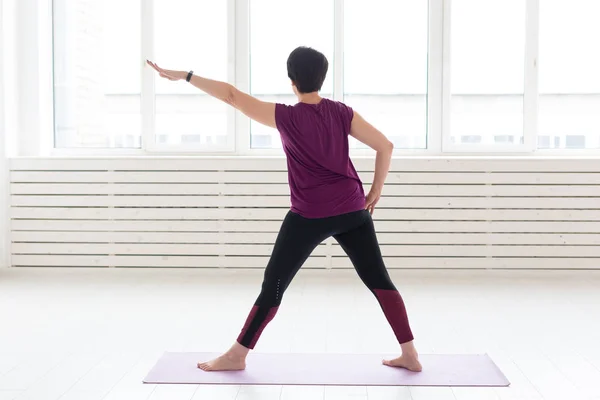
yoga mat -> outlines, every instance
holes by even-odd
[[[403,369],[387,367],[381,364],[382,356],[358,354],[271,354],[251,353],[247,359],[246,371],[206,372],[197,368],[197,362],[211,359],[219,355],[208,353],[173,353],[167,352],[158,361],[143,381],[144,383],[165,384],[218,384],[241,385],[327,385],[346,386],[350,385],[363,386],[509,386],[509,381],[487,355],[419,355],[424,370],[418,374]]]

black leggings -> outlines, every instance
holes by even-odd
[[[404,343],[413,340],[403,300],[391,281],[383,261],[371,216],[368,211],[359,211],[332,217],[316,219],[308,219],[290,211],[285,218],[280,230],[269,262],[266,268],[261,291],[249,315],[237,340],[243,346],[253,349],[266,325],[273,319],[281,302],[283,294],[300,268],[316,247],[330,236],[334,237],[348,255],[360,278],[376,297],[399,342]]]

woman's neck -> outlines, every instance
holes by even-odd
[[[310,93],[304,93],[298,94],[298,101],[302,103],[313,104],[319,104],[322,99],[318,92],[312,92]]]

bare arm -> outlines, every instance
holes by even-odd
[[[250,118],[264,125],[271,127],[276,128],[275,119],[275,104],[262,101],[254,97],[239,90],[232,85],[228,83],[205,78],[196,75],[192,75],[190,82],[193,86],[222,101],[232,106],[243,113]],[[164,70],[148,60],[148,64],[154,68],[163,77],[172,80],[185,80],[188,74],[184,71]]]
[[[212,96],[219,99],[232,106],[243,113],[250,118],[264,125],[274,128],[276,128],[275,121],[275,104],[262,101],[250,95],[239,90],[229,83],[222,82],[204,78],[199,76],[193,75],[189,82],[194,86]]]
[[[360,114],[354,112],[354,116],[351,125],[350,135],[370,147],[376,151],[375,170],[373,182],[370,193],[367,198],[367,207],[372,212],[381,195],[384,184],[389,171],[393,149],[393,143],[387,139],[387,137],[363,118]]]

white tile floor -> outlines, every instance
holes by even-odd
[[[238,333],[260,285],[262,271],[172,270],[0,269],[0,400],[191,400],[210,399],[265,400],[410,399],[417,400],[600,399],[600,271],[547,272],[532,271],[392,271],[392,276],[405,298],[419,350],[423,353],[488,352],[513,384],[510,388],[344,387],[247,387],[179,385],[144,385],[140,382],[163,351],[216,351],[227,348]],[[290,288],[276,318],[265,331],[256,350],[264,352],[370,352],[396,354],[398,347],[377,304],[352,271],[326,271],[302,270]]]

